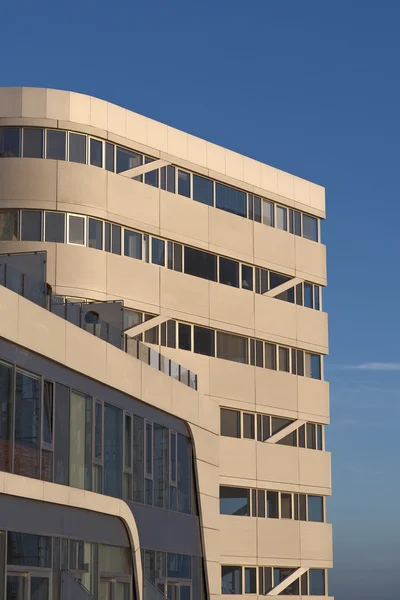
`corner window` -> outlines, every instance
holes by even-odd
[[[78,163],[82,164],[86,164],[86,136],[81,134],[69,133],[69,161]]]
[[[242,567],[238,566],[221,566],[221,570],[222,592],[223,595],[230,594],[242,594]]]
[[[282,230],[287,231],[287,209],[281,206],[277,205],[276,208],[276,222],[277,228]]]
[[[221,257],[219,259],[219,282],[223,284],[235,287],[239,287],[239,263],[236,261]]]
[[[309,569],[309,595],[324,596],[325,594],[325,571],[322,569]]]
[[[315,354],[311,354],[305,351],[305,376],[315,379],[321,380],[321,359],[320,355]]]
[[[250,516],[250,490],[248,489],[236,487],[220,486],[220,514],[226,515],[243,516]]]
[[[245,364],[248,364],[248,338],[232,334],[225,333],[217,331],[217,357]]]
[[[81,245],[85,245],[85,218],[80,216],[74,215],[68,215],[68,243],[72,244]]]
[[[216,281],[217,277],[217,259],[216,255],[189,247],[185,246],[184,251],[184,272],[187,274],[213,281]]]
[[[28,241],[41,241],[42,237],[42,211],[34,211],[24,210],[20,212],[22,217],[21,228],[21,240]]]
[[[126,229],[124,231],[124,255],[130,257],[142,260],[142,234]]]
[[[95,166],[102,168],[103,166],[103,142],[94,138],[90,138],[90,165]]]
[[[216,207],[230,213],[245,217],[247,216],[246,197],[246,193],[242,191],[220,183],[216,183]]]
[[[47,130],[46,139],[46,158],[49,159],[60,160],[64,161],[66,158],[66,132],[58,130]]]
[[[317,522],[324,522],[323,498],[322,496],[318,496],[308,495],[308,521]]]
[[[21,154],[20,142],[21,134],[21,128],[0,128],[0,157],[19,157]]]
[[[23,131],[23,157],[34,158],[43,158],[43,139],[44,129],[24,128]]]
[[[178,169],[178,194],[186,197],[190,198],[190,173]]]
[[[209,206],[213,206],[214,202],[213,193],[213,181],[209,179],[193,174],[193,199],[198,202],[205,204]]]
[[[241,438],[241,431],[240,422],[241,414],[239,411],[222,408],[220,410],[220,432],[221,436],[237,438]]]
[[[103,222],[97,219],[89,218],[89,238],[88,243],[89,247],[101,250],[103,247]]]
[[[215,332],[211,329],[198,326],[194,325],[194,352],[204,355],[211,356],[215,356]]]
[[[318,222],[317,218],[309,216],[310,215],[303,214],[303,237],[313,241],[318,242]]]

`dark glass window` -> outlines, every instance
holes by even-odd
[[[253,267],[243,264],[241,265],[242,277],[242,288],[245,289],[253,291]]]
[[[122,467],[123,463],[122,458],[122,410],[108,404],[104,404],[104,494],[118,498],[122,498]]]
[[[69,222],[68,243],[81,245],[85,245],[85,218],[83,217],[73,215],[69,215]]]
[[[241,432],[240,419],[241,413],[238,411],[222,408],[220,410],[220,432],[222,436],[237,438],[241,438]]]
[[[105,222],[105,242],[104,247],[105,251],[110,252],[111,250],[111,224],[107,222]]]
[[[86,164],[86,137],[87,136],[73,133],[69,133],[69,161],[84,164]]]
[[[299,447],[304,448],[305,448],[305,425],[302,425],[298,430],[298,439]]]
[[[286,519],[291,519],[292,517],[292,495],[289,493],[281,493],[281,518]]]
[[[44,129],[24,128],[23,131],[23,156],[31,158],[43,158],[43,139]]]
[[[248,364],[248,339],[241,336],[221,332],[217,332],[217,357],[241,363]]]
[[[189,247],[185,246],[184,251],[184,271],[185,273],[213,281],[216,281],[217,277],[217,259],[216,255]]]
[[[226,185],[220,183],[216,183],[216,207],[226,211],[243,217],[247,217],[246,200],[246,193]]]
[[[103,249],[103,222],[97,219],[89,218],[89,238],[88,243],[89,247],[99,249]]]
[[[319,522],[324,522],[323,498],[322,496],[318,496],[308,495],[308,521]]]
[[[191,556],[183,554],[172,553],[168,553],[167,558],[167,576],[171,578],[178,579],[191,579],[192,575],[191,562]]]
[[[299,506],[300,520],[305,521],[306,521],[306,498],[307,498],[305,494],[299,494]]]
[[[273,227],[274,227],[274,205],[273,203],[266,200],[263,200],[263,224]]]
[[[39,439],[40,423],[39,419],[40,413],[40,388],[38,380],[24,373],[17,371],[15,382],[15,424],[14,469],[14,473],[28,477],[39,478]]]
[[[194,326],[194,352],[197,353],[209,356],[215,356],[215,334],[214,330],[198,326]]]
[[[49,381],[44,381],[43,400],[43,406],[42,429],[42,439],[44,443],[52,444],[53,440],[53,383]]]
[[[279,346],[279,370],[285,372],[289,372],[290,370],[289,354],[289,350],[288,348]]]
[[[284,568],[274,568],[274,588],[294,573],[294,569]],[[299,595],[299,580],[297,579],[287,586],[284,591],[284,595]]]
[[[307,423],[307,448],[312,449],[316,449],[316,428],[315,424],[311,423]]]
[[[289,229],[290,233],[294,233],[296,235],[301,236],[301,213],[298,211],[290,210],[289,213]]]
[[[250,516],[250,490],[248,489],[236,487],[220,486],[220,514],[240,516]]]
[[[313,308],[313,288],[312,284],[305,282],[304,283],[304,306],[309,308]]]
[[[179,323],[178,328],[178,332],[179,348],[185,350],[191,350],[191,326],[187,324],[181,323]]]
[[[121,253],[121,227],[116,225],[112,224],[112,240],[111,251],[112,253],[120,255]]]
[[[323,450],[323,430],[322,425],[317,424],[317,450]]]
[[[303,285],[302,283],[300,283],[295,286],[296,291],[296,304],[299,305],[303,305]]]
[[[235,287],[239,287],[239,263],[236,261],[221,257],[219,259],[219,282],[223,284]]]
[[[165,241],[154,237],[152,239],[152,263],[162,266],[165,266]]]
[[[21,128],[0,128],[0,157],[18,157],[21,155],[20,146]]]
[[[272,417],[271,422],[271,426],[272,435],[282,430],[293,422],[292,420],[278,417]]]
[[[136,232],[126,229],[124,229],[124,255],[135,258],[142,261],[142,236],[140,233]]]
[[[166,167],[162,167],[160,170],[160,185],[161,189],[168,191],[175,194],[175,167],[169,165]]]
[[[301,594],[304,595],[308,595],[308,574],[307,572],[303,574],[300,579],[301,581]]]
[[[114,162],[115,162],[114,156],[114,152],[115,146],[114,145],[110,143],[106,143],[105,150],[105,166],[106,170],[113,172],[114,172],[115,168]]]
[[[149,185],[158,188],[159,184],[159,178],[158,176],[159,172],[157,168],[155,168],[155,169],[147,173],[145,173],[144,178],[144,182]],[[145,157],[145,164],[150,164],[148,163],[154,162],[155,159],[147,157]]]
[[[70,435],[69,431],[70,417],[70,389],[62,384],[56,383],[55,388],[55,404],[54,408],[55,414],[55,431],[54,440],[55,444],[54,451],[54,481],[60,484],[69,485],[69,441]]]
[[[277,367],[276,362],[276,346],[277,345],[266,342],[265,345],[265,368],[276,370]]]
[[[102,168],[103,164],[103,142],[94,138],[90,138],[90,165],[95,166]]]
[[[261,198],[256,196],[250,195],[249,193],[248,198],[248,206],[249,210],[248,213],[248,218],[261,223],[262,218],[261,217]]]
[[[222,591],[221,589],[223,595],[228,594],[242,594],[242,567],[238,566],[221,566],[221,575]]]
[[[34,567],[51,568],[51,539],[50,537],[9,531],[7,541],[7,565],[29,566]]]
[[[257,490],[257,516],[260,517],[264,518],[265,516],[265,507],[266,509],[265,500],[265,491],[263,490]]]
[[[178,453],[177,476],[178,480],[177,485],[177,503],[178,511],[188,514],[191,514],[191,468],[192,460],[190,440],[185,436],[181,434],[178,434]]]
[[[287,209],[283,207],[277,205],[276,208],[276,222],[277,228],[282,230],[287,231]]]
[[[325,594],[325,571],[322,569],[309,569],[309,595],[324,596]]]
[[[154,489],[154,505],[163,508],[168,508],[169,487],[168,468],[168,457],[169,435],[169,430],[161,425],[154,423],[154,440],[153,457]]]
[[[315,218],[305,214],[303,214],[303,237],[304,237],[310,240],[318,242],[318,220]]]
[[[250,413],[243,413],[243,437],[249,439],[255,439],[255,415]]]
[[[291,277],[279,274],[280,273],[270,272],[270,288],[271,290],[289,281],[290,281]]]
[[[178,272],[182,272],[182,245],[180,244],[174,243],[173,248],[173,252],[174,270]]]
[[[144,502],[144,419],[135,415],[133,417],[133,458],[134,456],[133,465],[133,500],[142,503]]]
[[[320,310],[320,290],[319,286],[315,285],[314,286],[314,309],[319,310]]]
[[[214,202],[213,195],[213,181],[209,179],[193,174],[193,198],[194,200],[207,205],[212,206]]]
[[[45,212],[45,242],[52,242],[65,243],[65,214],[61,213],[51,212]]]
[[[190,197],[190,173],[178,169],[178,194],[179,194],[186,197]]]
[[[116,172],[119,173],[135,168],[143,164],[143,155],[121,148],[117,146],[116,154],[116,158],[117,168]],[[132,178],[138,181],[142,181],[143,177],[144,176],[140,175]]]
[[[47,130],[46,143],[46,155],[47,159],[62,160],[66,160],[66,132],[58,130]]]
[[[0,470],[8,472],[10,471],[12,451],[12,368],[4,364],[0,363],[0,443],[1,447],[0,458]]]
[[[272,491],[267,491],[267,517],[270,518],[275,518],[275,519],[279,518],[278,501],[278,492]]]
[[[305,372],[306,376],[316,379],[321,380],[321,357],[316,354],[312,354],[305,352]]]
[[[297,375],[304,376],[304,352],[300,350],[297,350]]]
[[[41,241],[42,237],[42,212],[38,211],[22,210],[21,236],[21,240],[28,241]]]
[[[259,294],[263,294],[269,290],[268,276],[268,272],[267,270],[256,267],[255,270],[256,287],[255,291]]]
[[[256,568],[254,567],[245,567],[244,572],[245,590],[245,594],[255,594],[257,593],[256,574]]]

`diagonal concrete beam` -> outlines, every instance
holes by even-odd
[[[291,424],[274,434],[264,442],[268,443],[272,443],[272,444],[276,443],[282,439],[287,435],[295,430],[296,430],[304,424],[306,423],[305,421],[301,420],[296,420],[291,423]]]
[[[139,324],[131,328],[124,331],[129,337],[134,337],[156,326],[161,324],[166,321],[170,320],[170,317],[163,315],[159,315],[149,320]]]
[[[292,574],[266,594],[268,596],[276,596],[278,595],[297,579],[301,577],[302,575],[308,571],[308,568],[300,567]]]
[[[118,173],[120,175],[122,175],[128,178],[132,178],[152,171],[154,170],[171,164],[170,162],[160,159],[126,170]]]
[[[287,290],[299,283],[301,283],[303,280],[299,278],[294,278],[264,293],[263,295],[269,297],[274,297]]]

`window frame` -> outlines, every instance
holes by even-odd
[[[84,247],[87,246],[87,216],[74,213],[67,213],[66,234],[66,236],[67,244],[80,247]],[[70,232],[70,217],[74,217],[82,219],[84,224],[84,229],[83,231],[84,235],[84,239],[82,244],[77,243],[73,242],[70,242],[69,236]]]

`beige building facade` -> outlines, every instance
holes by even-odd
[[[325,193],[322,187],[104,101],[77,93],[46,89],[0,87],[0,515],[0,596],[10,600],[51,600],[61,598],[203,600],[229,595],[329,598],[328,571],[332,566],[332,530],[325,507],[331,491],[330,453],[325,449],[325,429],[329,422],[329,385],[324,379],[323,360],[328,351],[328,325],[322,297],[326,279],[326,251],[321,239],[321,222],[325,217]]]

